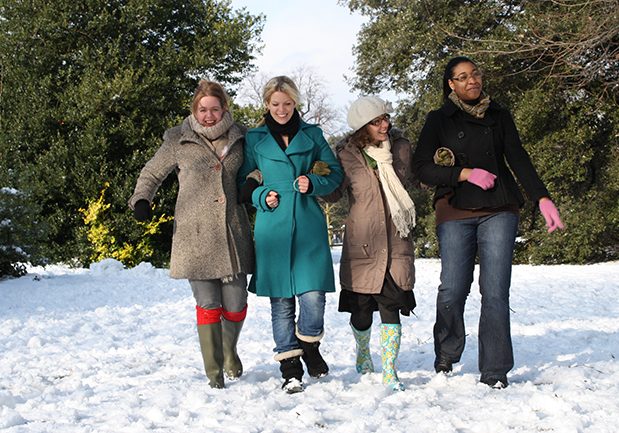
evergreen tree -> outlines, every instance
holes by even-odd
[[[484,73],[484,87],[491,97],[512,111],[523,142],[568,226],[566,231],[547,236],[535,204],[528,203],[521,214],[520,241],[517,246],[517,260],[536,263],[587,262],[619,258],[619,100],[619,2],[614,0],[554,1],[494,0],[472,1],[440,0],[350,0],[345,2],[351,9],[369,17],[369,21],[361,31],[355,50],[357,58],[355,87],[368,93],[392,90],[403,94],[396,123],[404,126],[414,143],[428,112],[440,106],[442,72],[447,59],[457,55],[468,55],[480,65]],[[414,190],[413,194],[418,207],[417,252],[431,257],[437,252],[430,195],[427,190]]]
[[[17,173],[15,188],[26,192],[42,207],[40,216],[51,228],[45,254],[53,261],[77,259],[86,265],[92,255],[80,209],[86,208],[89,200],[95,200],[108,182],[110,186],[106,195],[113,218],[110,224],[118,243],[136,242],[142,231],[128,210],[127,203],[141,168],[160,145],[164,130],[180,122],[188,113],[189,101],[199,78],[205,77],[219,81],[232,90],[250,70],[262,27],[263,17],[231,9],[229,0],[201,0],[160,1],[154,0],[59,0],[52,2],[41,0],[0,0],[0,152],[2,168]],[[171,178],[157,197],[157,212],[172,215],[176,191]],[[152,261],[160,266],[167,259],[172,223],[168,223],[159,239]]]
[[[26,264],[40,265],[46,263],[39,253],[41,242],[46,238],[45,225],[39,219],[36,205],[30,202],[25,194],[12,188],[2,187],[0,191],[0,279],[4,277],[16,277],[26,274]]]

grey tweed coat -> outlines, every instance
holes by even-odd
[[[132,209],[138,200],[144,199],[151,203],[156,192],[167,176],[175,169],[179,183],[179,190],[175,207],[170,272],[172,278],[185,278],[194,280],[217,279],[231,276],[239,272],[253,273],[254,254],[248,217],[245,208],[237,201],[237,172],[243,161],[244,135],[247,129],[235,123],[228,131],[228,139],[231,144],[228,155],[221,162],[214,151],[191,129],[189,120],[185,119],[183,123],[166,131],[162,145],[141,171],[133,194],[129,200],[129,205]]]

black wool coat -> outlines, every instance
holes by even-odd
[[[483,119],[477,119],[460,109],[452,101],[447,101],[440,109],[430,112],[420,134],[413,158],[413,169],[418,179],[425,184],[436,186],[435,201],[452,192],[450,200],[452,206],[462,209],[496,208],[512,204],[521,207],[524,203],[524,198],[512,173],[516,176],[530,199],[536,201],[549,194],[521,143],[515,124],[509,112],[494,102],[490,104]],[[463,168],[481,168],[497,175],[494,187],[486,191],[468,182],[458,182],[458,178]],[[451,149],[455,156],[455,165],[451,167],[440,166],[434,163],[433,156],[439,147],[445,147]]]

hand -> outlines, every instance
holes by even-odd
[[[266,199],[265,200],[268,207],[273,209],[277,207],[279,203],[279,194],[274,191],[270,191],[267,195]]]
[[[548,233],[550,233],[557,229],[557,228],[564,229],[564,225],[561,220],[557,209],[552,201],[549,198],[545,197],[540,199],[539,204],[539,208],[545,220]]]
[[[295,181],[295,183],[300,193],[306,193],[309,189],[310,182],[309,178],[303,175],[303,176],[298,177]]]
[[[479,168],[473,168],[470,172],[466,180],[471,183],[479,187],[484,190],[488,190],[494,186],[497,176],[483,169]]]
[[[137,221],[144,222],[151,220],[152,217],[150,203],[144,199],[140,199],[135,203],[134,208],[134,216]]]

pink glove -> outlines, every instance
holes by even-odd
[[[549,199],[543,199],[539,201],[539,208],[546,222],[546,227],[548,227],[548,233],[550,233],[557,229],[557,228],[564,229],[564,225],[561,220],[558,211],[553,202]]]
[[[467,179],[467,181],[479,187],[484,190],[487,190],[493,187],[497,176],[483,169],[477,168],[473,168]]]

